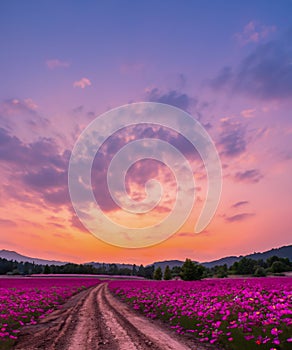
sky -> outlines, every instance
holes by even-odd
[[[150,264],[154,261],[189,258],[203,262],[229,255],[241,255],[291,244],[292,154],[292,0],[248,1],[90,1],[11,1],[0,2],[0,177],[0,249],[10,249],[29,256],[75,262],[101,261]],[[116,246],[106,241],[112,232],[104,225],[97,226],[103,240],[90,233],[77,216],[70,197],[68,185],[69,161],[78,138],[97,117],[119,107],[140,102],[155,102],[177,107],[203,126],[213,141],[222,165],[222,194],[216,213],[207,227],[197,234],[194,230],[208,193],[208,184],[205,166],[196,149],[181,135],[156,125],[146,124],[129,127],[110,135],[95,155],[91,175],[92,188],[99,209],[115,222],[137,230],[164,220],[172,212],[179,187],[172,169],[160,161],[147,158],[138,160],[129,168],[125,178],[127,195],[138,203],[146,199],[145,184],[154,179],[160,182],[163,193],[157,207],[144,214],[127,213],[112,199],[107,183],[107,174],[112,159],[126,145],[143,138],[166,141],[184,155],[190,164],[195,182],[195,202],[188,217],[178,230],[162,242],[147,247],[130,248],[124,238],[124,247]],[[105,132],[107,123],[96,122],[100,132]],[[181,214],[185,211],[185,202],[180,201],[177,209]],[[116,168],[117,173],[122,166],[121,161]],[[123,178],[119,173],[113,179]],[[83,216],[89,216],[88,207]]]

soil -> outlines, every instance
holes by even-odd
[[[184,350],[191,349],[196,350],[215,349],[217,348],[202,345],[190,338],[177,335],[160,322],[152,321],[130,309],[129,306],[112,296],[107,287],[107,283],[102,283],[97,286],[90,288],[75,295],[59,309],[46,316],[37,325],[29,326],[23,328],[16,343],[12,348],[19,350],[147,350],[151,349],[156,350]]]

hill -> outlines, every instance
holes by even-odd
[[[14,251],[7,250],[3,249],[4,250],[0,250],[0,258],[3,258],[9,260],[15,260],[19,262],[28,262],[43,265],[63,265],[67,263],[65,262],[58,261],[52,260],[48,260],[30,257],[22,255]]]
[[[256,252],[245,256],[245,257],[250,258],[256,260],[262,259],[265,260],[272,256],[277,256],[281,258],[289,258],[290,261],[292,261],[292,245],[288,245],[290,246],[284,246],[279,248],[275,248],[261,253],[260,252]],[[239,261],[240,259],[244,257],[244,256],[240,255],[242,256],[233,256],[225,257],[217,260],[201,263],[205,266],[210,268],[219,265],[227,264],[228,267],[232,265],[235,261]]]
[[[19,262],[29,262],[37,264],[46,265],[58,265],[58,266],[66,264],[66,262],[36,258],[25,256],[13,251],[2,249],[4,250],[0,250],[0,258],[4,258],[8,260],[15,260]],[[247,255],[245,257],[257,260],[261,259],[265,260],[270,257],[274,255],[283,258],[289,258],[290,261],[292,261],[292,245],[291,245],[278,248],[274,248],[270,250],[263,252],[257,252]],[[227,264],[228,267],[232,265],[236,261],[238,261],[245,256],[231,256],[225,257],[220,259],[207,262],[203,262],[202,265],[210,268],[219,265]],[[185,261],[177,260],[167,260],[163,261],[158,261],[149,265],[154,265],[156,269],[159,265],[163,271],[168,264],[170,268],[177,266],[182,266]],[[85,264],[90,264],[97,268],[105,266],[108,271],[111,264],[109,263],[90,262]],[[116,263],[118,268],[125,268],[132,269],[133,265],[129,264]],[[139,266],[137,263],[137,269]]]

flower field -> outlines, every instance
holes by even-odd
[[[98,284],[99,280],[87,278],[10,278],[0,278],[0,348],[4,348],[6,343],[10,343],[17,338],[20,326],[36,324],[38,319],[57,308],[61,304],[65,302],[70,296],[83,289]]]
[[[247,279],[206,280],[189,282],[177,281],[112,281],[109,285],[110,290],[115,294],[148,317],[154,319],[158,318],[168,323],[170,327],[180,334],[189,334],[203,343],[210,343],[221,349],[270,349],[292,349],[292,278],[253,278]]]

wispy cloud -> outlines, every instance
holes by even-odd
[[[246,126],[236,121],[233,121],[227,118],[221,119],[221,131],[219,136],[219,140],[218,144],[221,150],[221,154],[227,157],[234,157],[239,155],[245,152],[247,143],[246,138]]]
[[[29,191],[31,199],[34,200],[33,192],[39,198],[52,203],[55,198],[56,205],[61,203],[61,194],[64,202],[69,203],[69,197],[67,193],[67,169],[70,155],[70,151],[61,151],[56,143],[54,139],[43,138],[31,143],[25,143],[16,136],[11,134],[6,130],[0,127],[0,162],[10,164],[11,174],[15,174],[15,182]],[[9,189],[10,197],[18,196],[19,189],[16,185]]]
[[[0,106],[0,111],[5,115],[9,115],[14,114],[18,112],[25,113],[33,113],[33,115],[38,108],[38,105],[30,98],[24,99],[12,98],[14,99],[9,99],[4,101]]]
[[[168,104],[182,109],[187,111],[191,108],[190,107],[197,104],[197,100],[196,99],[191,97],[187,94],[176,90],[171,90],[167,92],[163,92],[157,88],[152,88],[154,89],[147,89],[146,92],[146,96],[149,102],[156,102]]]
[[[21,137],[31,137],[36,138],[38,133],[42,130],[48,131],[50,125],[50,121],[39,111],[39,108],[36,102],[30,98],[22,99],[16,98],[12,98],[0,102],[0,123],[1,127],[12,131],[16,135],[21,135]]]
[[[232,208],[236,208],[244,206],[248,204],[250,202],[248,201],[241,201],[234,203],[232,206]]]
[[[292,94],[292,29],[284,36],[277,39],[260,45],[252,52],[241,61],[239,65],[233,67],[229,66],[223,67],[219,73],[214,79],[210,81],[210,86],[216,91],[224,89],[228,92],[239,93],[252,97],[270,101],[272,98],[277,100],[291,98]]]
[[[244,28],[242,32],[239,32],[234,35],[234,38],[238,41],[240,45],[244,46],[250,43],[257,43],[266,38],[272,33],[276,31],[276,26],[274,25],[269,26],[258,23],[260,22],[254,21],[250,21]]]
[[[5,219],[0,219],[0,225],[6,227],[16,227],[17,225],[14,221]]]
[[[85,78],[81,78],[80,80],[76,81],[73,83],[73,87],[77,87],[83,89],[87,87],[92,85],[91,81],[87,78],[83,77]]]
[[[252,183],[256,183],[260,181],[263,177],[263,176],[258,169],[251,169],[241,172],[237,172],[234,176],[235,181],[240,182]]]
[[[242,117],[247,118],[247,119],[255,117],[254,116],[255,111],[256,113],[256,109],[252,108],[248,108],[250,109],[246,109],[242,111],[241,112]]]
[[[49,59],[45,62],[47,66],[50,70],[52,70],[59,68],[67,68],[71,65],[70,64],[68,61],[64,61],[57,59]]]
[[[252,217],[256,215],[253,213],[241,213],[239,214],[238,214],[231,216],[228,217],[228,216],[225,217],[225,221],[229,222],[233,223],[231,222],[236,222],[243,221]]]

